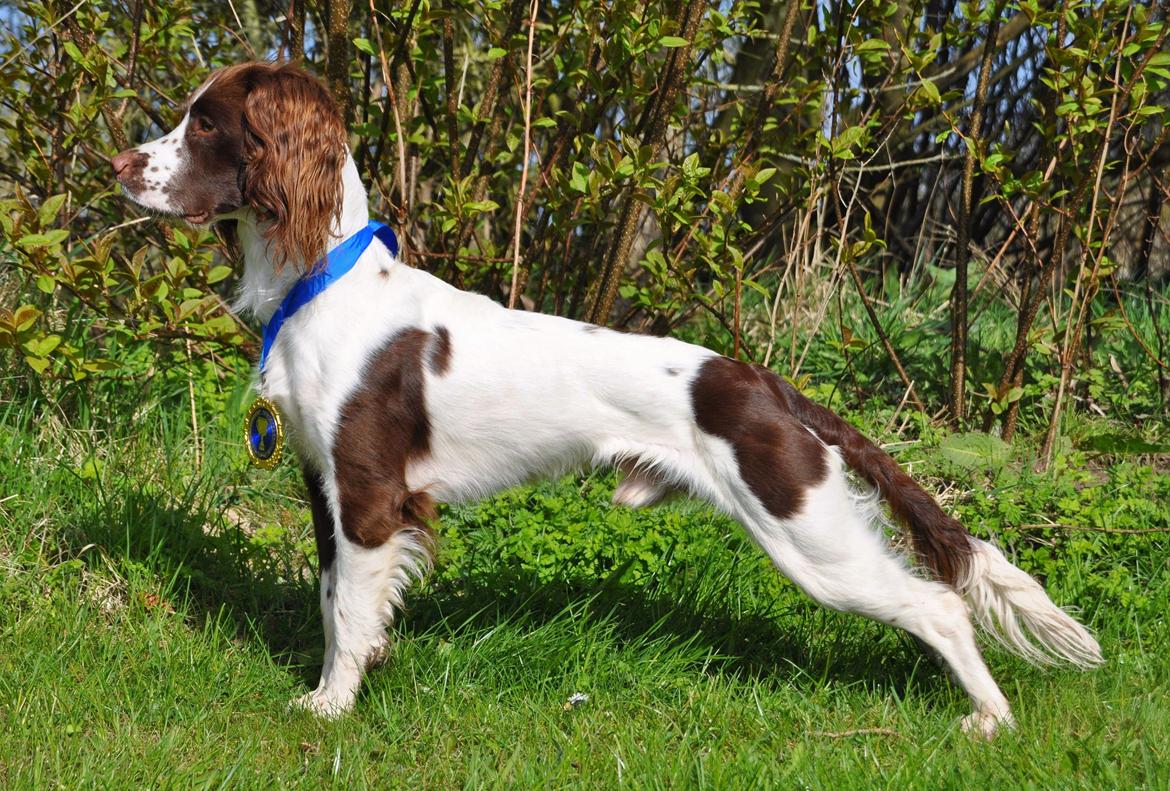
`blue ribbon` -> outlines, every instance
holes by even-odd
[[[297,281],[263,329],[263,341],[259,370],[264,371],[269,354],[282,324],[289,319],[301,308],[352,269],[373,238],[378,238],[395,258],[398,254],[399,248],[396,236],[390,228],[378,221],[370,221],[367,226],[346,239],[327,253],[323,265],[320,261],[310,273]]]

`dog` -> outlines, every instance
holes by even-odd
[[[465,501],[531,480],[593,465],[617,465],[623,473],[613,500],[638,509],[678,491],[703,499],[737,520],[781,572],[820,604],[907,630],[940,656],[973,702],[962,728],[989,738],[1013,716],[977,648],[973,620],[1009,649],[1035,664],[1064,662],[1084,669],[1102,663],[1098,642],[993,545],[972,536],[884,452],[836,414],[812,402],[776,373],[675,339],[627,334],[559,317],[509,309],[403,264],[391,243],[369,242],[347,271],[289,315],[288,295],[369,225],[367,195],[347,146],[344,122],[322,83],[293,64],[254,62],[219,69],[190,97],[178,126],[163,137],[114,156],[111,166],[128,196],[143,207],[199,225],[234,219],[243,256],[239,305],[277,333],[266,346],[257,387],[287,424],[307,485],[320,563],[320,597],[326,645],[320,684],[298,702],[321,716],[335,716],[353,707],[364,672],[386,652],[387,630],[409,587],[432,563],[435,503]],[[846,466],[877,491],[909,533],[918,568],[887,546],[880,510],[851,486]]]

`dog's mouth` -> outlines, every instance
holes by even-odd
[[[184,220],[194,225],[203,225],[208,223],[211,217],[210,211],[204,210],[196,212],[181,214]]]

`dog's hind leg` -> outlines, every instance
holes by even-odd
[[[336,523],[319,480],[306,471],[320,560],[321,605],[326,643],[320,682],[314,691],[298,699],[297,703],[323,717],[337,716],[353,706],[364,672],[384,658],[388,641],[387,630],[396,612],[402,608],[404,591],[429,568],[432,538],[427,524],[434,513],[425,495],[373,498],[363,511],[346,515],[351,520],[339,531],[333,528]],[[365,524],[355,529],[354,520],[365,520]],[[379,526],[381,530],[371,530],[371,525]]]
[[[617,465],[623,475],[613,494],[613,503],[633,508],[644,508],[658,503],[675,493],[677,489],[658,472],[652,468],[640,465],[636,459],[623,461]]]
[[[751,499],[745,502],[745,527],[781,571],[816,601],[833,609],[854,613],[906,630],[926,643],[941,656],[972,701],[974,712],[962,720],[963,728],[990,738],[998,726],[1012,724],[1009,705],[990,674],[980,654],[966,605],[949,586],[917,576],[888,547],[873,509],[864,506],[850,490],[837,455],[827,450],[828,474],[824,480],[802,492],[800,507],[789,518],[776,518]]]

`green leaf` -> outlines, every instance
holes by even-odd
[[[890,44],[882,39],[874,38],[870,38],[863,41],[853,49],[855,52],[860,53],[870,51],[882,50],[885,51],[890,49]]]
[[[206,281],[209,284],[213,284],[223,280],[232,274],[232,270],[229,266],[220,265],[212,268],[207,274]]]
[[[499,208],[499,204],[492,200],[488,200],[468,202],[464,208],[473,213],[484,213],[493,211]]]
[[[830,149],[834,157],[841,158],[848,158],[852,157],[851,148],[860,141],[865,133],[865,127],[860,125],[847,128],[839,132],[835,137],[830,140]]]
[[[18,332],[23,332],[31,328],[36,319],[41,315],[41,311],[32,305],[23,305],[15,311],[13,318],[13,328]]]
[[[40,274],[35,278],[35,282],[38,289],[44,293],[51,294],[55,291],[56,285],[56,281],[52,276],[45,274]]]
[[[184,319],[193,314],[201,305],[203,301],[202,299],[187,299],[180,304],[177,317],[180,320]]]
[[[23,236],[17,240],[17,244],[22,247],[27,249],[31,249],[39,247],[45,247],[51,244],[52,240],[47,234],[39,233],[31,233]]]
[[[353,38],[352,42],[356,49],[364,53],[372,56],[376,54],[375,50],[369,40],[363,37]]]
[[[675,36],[664,36],[659,39],[658,44],[661,46],[669,48],[675,48],[687,46],[690,42],[683,38]]]
[[[964,470],[995,470],[1000,468],[1010,460],[1011,447],[998,437],[980,432],[968,432],[946,436],[939,445],[939,452],[944,460]]]
[[[933,82],[928,79],[924,79],[920,84],[915,93],[920,94],[929,102],[933,104],[937,103],[941,101],[941,94],[938,88]]]
[[[583,194],[588,191],[588,181],[589,173],[586,167],[581,162],[574,162],[572,166],[572,171],[569,184],[570,189]]]
[[[95,479],[100,475],[102,468],[101,462],[93,457],[89,457],[77,470],[79,477],[85,480],[91,480]]]
[[[86,58],[79,48],[72,41],[66,41],[63,46],[66,52],[73,61],[84,67],[87,66]]]
[[[583,193],[589,192],[589,168],[575,160],[573,166],[573,171],[569,179],[569,187],[571,191]]]
[[[492,61],[496,60],[507,54],[507,50],[497,47],[491,47],[488,51],[486,55],[487,60]]]
[[[750,180],[750,184],[754,190],[758,190],[761,186],[769,181],[776,173],[777,169],[773,167],[760,169]]]
[[[1151,442],[1139,437],[1117,432],[1107,432],[1090,437],[1083,445],[1087,449],[1098,453],[1116,455],[1139,455],[1162,454],[1170,453],[1170,445]]]
[[[85,370],[93,372],[101,372],[115,370],[121,367],[121,364],[112,360],[104,358],[98,358],[85,361],[83,366]]]
[[[48,359],[35,357],[26,355],[24,359],[29,366],[38,374],[43,374],[48,369],[50,362]]]
[[[38,218],[42,226],[48,225],[54,222],[57,214],[68,196],[65,194],[58,194],[45,199],[38,211]]]
[[[765,287],[754,280],[746,278],[742,280],[742,284],[756,291],[766,299],[771,299],[771,294]]]
[[[35,339],[28,341],[24,344],[24,348],[32,355],[39,358],[46,358],[61,344],[61,338],[57,335],[49,335],[44,337]]]

